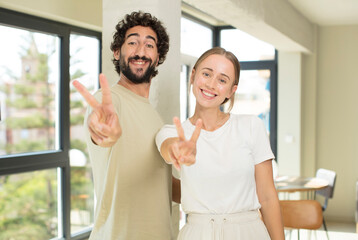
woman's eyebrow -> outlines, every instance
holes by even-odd
[[[201,68],[207,70],[208,70],[212,72],[213,72],[213,69],[206,67]],[[220,73],[221,75],[228,78],[229,80],[230,78],[230,77],[224,73]]]

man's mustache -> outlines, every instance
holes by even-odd
[[[128,60],[128,61],[133,60],[140,60],[152,62],[150,58],[146,58],[145,56],[140,57],[137,55],[133,57],[129,57]]]

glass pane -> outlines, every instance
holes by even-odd
[[[240,74],[240,79],[239,83],[238,88],[235,94],[235,102],[231,113],[238,114],[247,114],[256,115],[260,117],[264,121],[266,128],[269,133],[270,127],[269,129],[270,103],[271,96],[270,93],[270,70],[242,70]],[[229,107],[229,103],[226,103],[224,107],[225,111]]]
[[[212,40],[213,38],[213,34],[211,29],[190,20],[182,17],[181,20],[181,53],[196,57],[198,57],[207,50],[211,48],[213,44]]]
[[[188,118],[187,113],[188,104],[187,106],[188,88],[188,67],[187,65],[183,65],[181,66],[180,81],[180,118],[182,122]]]
[[[92,225],[94,214],[94,190],[91,167],[88,153],[84,137],[84,132],[83,123],[87,105],[83,98],[70,83],[71,94],[70,97],[70,141],[70,149],[71,181],[71,231],[72,233]],[[70,70],[71,80],[77,79],[92,93],[98,89],[99,63],[99,39],[79,35],[71,34],[70,41]]]
[[[56,237],[58,232],[57,195],[57,169],[47,170],[12,175],[0,176],[0,239],[5,240],[19,239],[23,240],[27,239],[46,240]]]
[[[0,156],[12,154],[34,152],[59,149],[58,132],[58,94],[59,72],[59,38],[55,36],[8,27],[0,25],[0,68],[0,102],[1,110],[0,133]]]
[[[273,60],[275,56],[275,48],[271,45],[260,40],[248,34],[237,29],[227,29],[221,31],[221,46],[227,50],[233,52],[240,61],[248,61],[269,60]]]

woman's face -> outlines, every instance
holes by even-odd
[[[202,61],[197,67],[197,69],[193,69],[191,77],[191,82],[193,85],[193,93],[196,98],[197,103],[203,107],[210,108],[219,107],[223,103],[226,98],[230,98],[237,88],[237,85],[233,85],[235,76],[234,66],[232,62],[228,60],[225,56],[214,54],[216,55],[211,55]]]

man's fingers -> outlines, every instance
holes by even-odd
[[[93,96],[92,94],[88,92],[88,91],[79,81],[75,80],[72,83],[73,85],[84,98],[89,105],[94,109],[100,106],[100,105],[97,101]]]
[[[102,104],[105,105],[111,105],[112,103],[112,101],[110,89],[108,82],[104,74],[102,72],[99,76],[100,84],[102,92]]]
[[[195,142],[196,142],[199,137],[201,131],[202,125],[202,120],[200,119],[198,119],[196,123],[196,126],[194,131],[190,139],[190,141]]]
[[[175,124],[177,131],[179,139],[179,140],[184,141],[185,141],[185,137],[183,127],[182,129],[181,123],[179,119],[180,118],[174,117],[173,119],[173,123]]]

